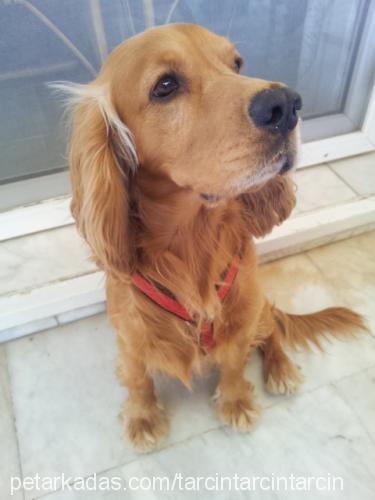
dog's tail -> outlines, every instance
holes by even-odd
[[[294,349],[303,348],[310,348],[311,344],[315,345],[322,351],[321,340],[331,336],[339,338],[347,338],[353,336],[358,331],[368,331],[362,316],[347,308],[341,307],[333,307],[309,314],[299,315],[286,313],[274,307],[272,309],[274,320],[284,342],[290,347]]]

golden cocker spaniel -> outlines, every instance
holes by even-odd
[[[298,111],[301,107],[300,96],[282,84],[241,76],[242,58],[231,42],[197,25],[175,24],[151,29],[125,41],[112,52],[97,78],[88,85],[60,85],[70,92],[74,110],[70,155],[70,168],[73,191],[72,212],[80,231],[90,246],[97,263],[107,274],[108,313],[117,333],[119,359],[117,371],[119,378],[129,389],[125,408],[127,434],[137,449],[150,450],[168,431],[168,418],[154,395],[152,373],[162,372],[179,379],[189,387],[193,374],[212,364],[219,366],[220,378],[216,394],[217,412],[223,422],[240,430],[250,429],[260,413],[250,384],[243,376],[249,352],[259,347],[263,353],[265,385],[272,393],[290,393],[296,390],[302,379],[296,366],[284,351],[283,343],[295,347],[319,342],[320,333],[345,334],[355,327],[363,328],[362,317],[345,308],[331,308],[313,314],[293,315],[282,312],[265,299],[257,275],[257,264],[253,238],[265,235],[289,216],[295,204],[293,185],[288,174],[294,165],[298,139]]]

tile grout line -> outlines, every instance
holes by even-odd
[[[340,180],[357,196],[361,199],[364,197],[352,186],[351,186],[349,182],[334,170],[330,163],[328,163],[326,164],[332,173]]]
[[[301,253],[306,256],[310,262],[315,268],[321,276],[326,284],[331,285],[330,281],[326,275],[324,271],[316,261],[310,254],[310,250],[311,252],[320,247],[316,247],[307,250]],[[345,303],[345,307],[350,307],[350,306],[346,300],[344,295],[342,295],[342,292],[338,291],[335,288],[334,295],[335,293],[335,298],[340,299]],[[340,239],[339,241],[334,241],[329,244],[333,244],[340,243]],[[358,292],[358,288],[351,286],[350,289],[353,290],[357,290]],[[325,244],[321,246],[326,246]]]
[[[359,369],[359,370],[344,376],[334,381],[332,381],[325,385],[335,384],[341,383],[341,382],[346,380],[354,376],[357,376],[371,370],[374,370],[375,368],[375,364],[365,368]],[[324,385],[322,385],[318,387],[321,388],[324,386]]]
[[[371,435],[363,421],[360,416],[355,409],[351,404],[349,400],[339,392],[337,385],[340,381],[336,381],[338,382],[333,382],[330,384],[338,397],[347,405],[353,414],[356,418],[360,426],[364,431],[366,435],[367,435],[374,446],[375,448],[375,438]],[[361,371],[360,373],[373,369],[375,367],[369,368]],[[351,378],[349,377],[344,377],[344,379]],[[359,374],[358,373],[354,375],[354,376]]]
[[[316,168],[323,167],[328,169],[340,183],[344,184],[350,190],[353,195],[353,197],[339,201],[332,201],[332,203],[325,204],[319,203],[319,205],[311,209],[306,210],[302,210],[297,214],[305,214],[311,212],[318,211],[325,208],[336,206],[347,203],[351,201],[360,201],[363,197],[354,189],[332,169],[329,162],[325,162],[315,166],[313,170]],[[297,194],[299,189],[297,179],[297,174],[294,179],[294,182],[297,188]],[[302,169],[302,171],[307,171],[310,169]],[[315,176],[320,175],[315,172]]]
[[[316,261],[312,257],[310,254],[310,250],[309,249],[301,253],[306,256],[315,269],[317,270],[319,275],[323,278],[323,280],[329,284],[329,281],[326,276],[323,270]],[[314,248],[318,248],[320,247],[316,247]],[[314,249],[313,247],[312,251]],[[335,243],[337,242],[332,242]]]
[[[17,426],[16,419],[16,415],[14,403],[13,392],[13,388],[12,379],[10,374],[8,358],[8,347],[5,343],[4,349],[5,353],[5,367],[6,371],[10,397],[12,413],[12,420],[13,428],[16,440],[17,456],[18,462],[21,481],[23,482],[24,476],[22,460],[21,458],[20,445]],[[22,487],[22,496],[23,500],[25,500],[25,491]]]

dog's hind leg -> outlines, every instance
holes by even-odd
[[[274,327],[270,336],[266,338],[261,346],[261,351],[263,355],[263,370],[266,388],[271,394],[283,394],[288,395],[296,392],[303,381],[303,377],[297,365],[288,357],[283,348],[278,330]]]

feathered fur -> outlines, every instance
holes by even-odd
[[[360,331],[366,331],[367,329],[360,315],[349,309],[342,307],[331,307],[315,313],[301,315],[289,314],[282,311],[276,308],[273,311],[276,324],[282,336],[283,341],[290,347],[294,349],[303,348],[308,350],[312,344],[322,350],[321,340],[333,337],[345,339],[353,336]]]
[[[136,447],[143,450],[151,449],[168,430],[167,417],[156,400],[151,374],[158,371],[174,376],[190,387],[192,374],[212,362],[221,368],[216,403],[223,422],[242,430],[250,428],[259,414],[250,385],[243,376],[249,352],[259,346],[264,354],[264,368],[267,387],[274,392],[292,392],[301,381],[298,371],[283,349],[283,341],[295,348],[313,342],[319,346],[319,337],[329,332],[338,335],[352,328],[364,328],[361,317],[347,309],[337,308],[302,316],[290,315],[270,306],[264,297],[259,283],[253,237],[262,237],[288,217],[295,204],[294,188],[290,177],[278,174],[281,159],[286,155],[292,160],[296,151],[297,132],[293,130],[286,136],[268,133],[255,126],[248,116],[249,102],[258,91],[281,86],[276,83],[243,77],[235,72],[234,59],[239,55],[229,41],[195,25],[173,25],[150,30],[123,43],[111,54],[97,79],[88,85],[59,85],[60,89],[71,93],[74,112],[69,160],[73,193],[71,209],[79,230],[90,246],[95,259],[107,276],[108,313],[117,332],[119,355],[117,374],[128,389],[126,409],[128,435]],[[131,284],[131,275],[135,270],[169,290],[185,307],[196,321],[196,325],[186,323],[158,307]],[[178,95],[163,104],[152,97],[155,84],[167,70],[182,74],[184,83]],[[218,299],[215,286],[220,283],[224,272],[238,253],[242,256],[236,280],[223,304]],[[206,357],[199,343],[199,327],[205,319],[213,322],[216,348]],[[246,192],[237,192],[238,186],[247,186]],[[267,167],[267,179],[261,176]]]

